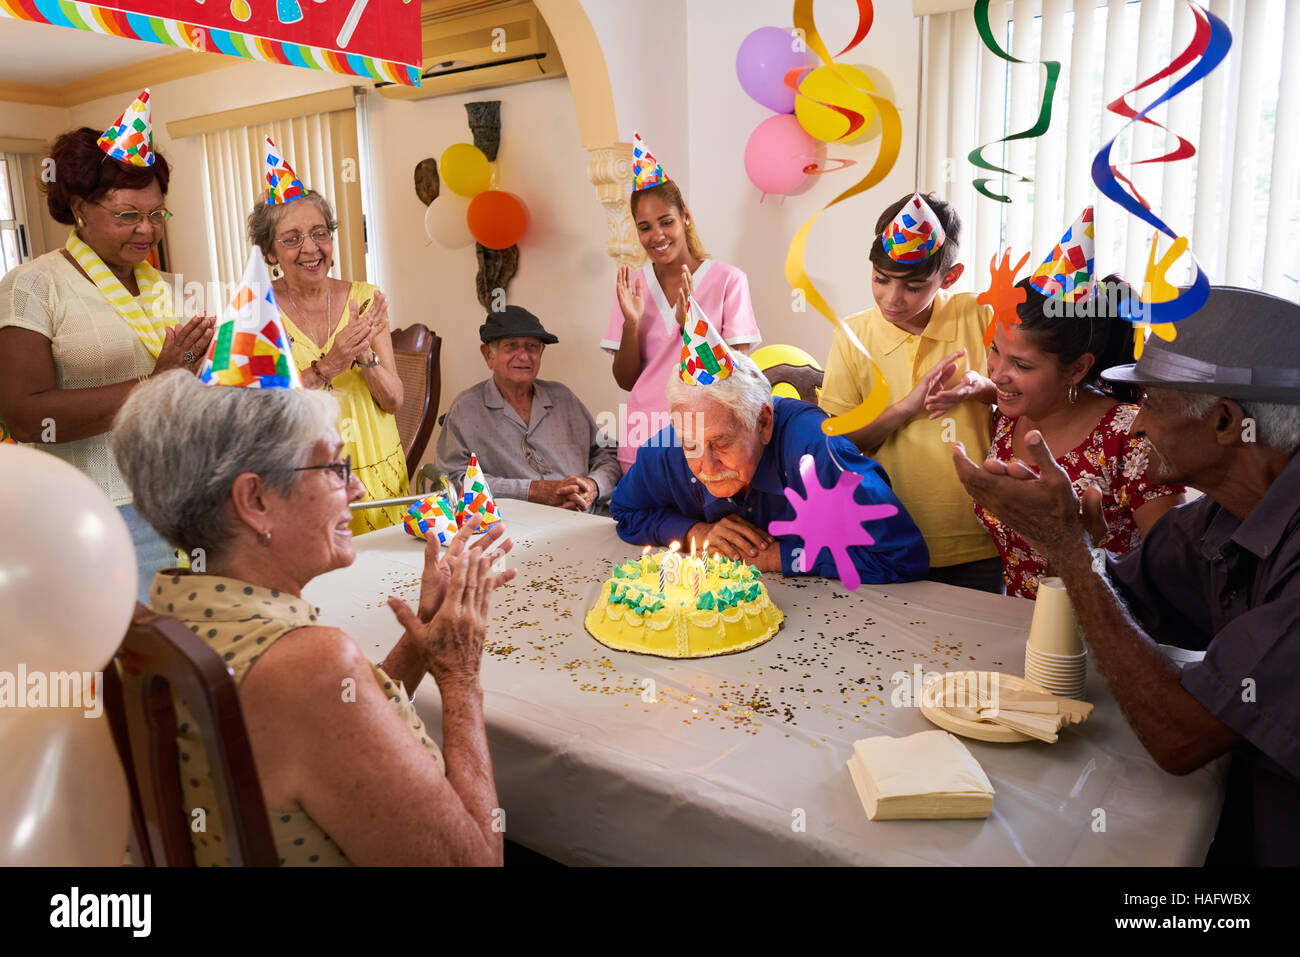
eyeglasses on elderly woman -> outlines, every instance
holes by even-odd
[[[341,462],[336,462],[310,466],[294,468],[289,470],[294,472],[301,471],[327,469],[333,471],[335,475],[341,479],[344,486],[349,485],[352,477],[352,470],[351,455],[346,455]]]
[[[322,225],[312,229],[308,234],[314,243],[320,245],[332,241],[332,231]],[[295,232],[285,237],[275,240],[281,245],[290,249],[295,249],[302,246],[306,238],[303,234]]]
[[[147,218],[152,225],[159,226],[164,225],[174,214],[163,206],[147,213],[133,208],[120,211],[113,210],[96,201],[91,200],[92,204],[98,206],[112,215],[118,224],[125,226],[134,226]]]

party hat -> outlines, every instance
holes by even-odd
[[[303,389],[300,377],[291,355],[289,340],[282,323],[266,266],[259,249],[254,246],[234,297],[226,313],[218,324],[199,374],[200,381],[210,384],[271,388]]]
[[[1094,234],[1093,207],[1088,205],[1066,232],[1053,250],[1031,277],[1030,284],[1045,296],[1068,302],[1080,302],[1088,299],[1092,291],[1094,276]]]
[[[696,300],[692,296],[689,301],[690,313],[682,329],[683,342],[679,373],[682,381],[699,385],[709,385],[726,378],[734,371],[734,364],[729,349]]]
[[[442,496],[431,496],[411,505],[404,518],[404,528],[409,534],[426,541],[431,533],[444,547],[450,544],[457,531],[456,509]]]
[[[882,242],[888,257],[901,264],[911,264],[921,262],[933,255],[945,242],[946,234],[936,214],[918,192],[911,197],[882,233]]]
[[[667,180],[667,176],[662,166],[653,155],[639,133],[633,132],[633,191],[639,190],[662,184]]]
[[[480,533],[490,528],[501,520],[501,515],[484,475],[479,467],[476,454],[472,452],[463,483],[462,499],[458,513],[458,523],[462,525],[475,514],[481,515]]]
[[[307,191],[269,136],[265,140],[267,196],[267,204],[282,204],[304,197]]]
[[[99,138],[97,144],[109,157],[138,166],[150,166],[154,164],[152,128],[150,117],[150,91],[147,87]]]

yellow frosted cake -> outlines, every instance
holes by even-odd
[[[719,556],[700,559],[665,551],[615,566],[613,577],[602,585],[600,597],[585,618],[586,628],[598,641],[613,649],[674,658],[694,658],[734,653],[752,648],[775,636],[785,616],[773,605],[755,567]]]

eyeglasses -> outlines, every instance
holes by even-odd
[[[316,227],[311,230],[309,234],[313,242],[319,246],[332,241],[332,231],[325,227]],[[301,234],[295,234],[285,238],[278,239],[277,242],[288,249],[297,249],[303,245],[306,237]]]
[[[126,209],[122,210],[110,209],[102,203],[96,203],[92,198],[91,202],[117,220],[119,226],[138,226],[141,220],[146,219],[154,226],[160,226],[172,218],[172,211],[161,206],[151,212],[143,213],[137,209]]]
[[[295,468],[290,470],[295,472],[300,471],[326,469],[333,471],[335,475],[341,479],[344,486],[349,485],[352,477],[352,468],[351,457],[348,455],[340,462]]]

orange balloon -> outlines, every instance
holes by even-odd
[[[526,209],[521,199],[513,194],[502,190],[485,190],[471,200],[467,214],[468,226],[475,239],[485,247],[498,250],[507,248],[517,243],[526,228],[527,218]]]

